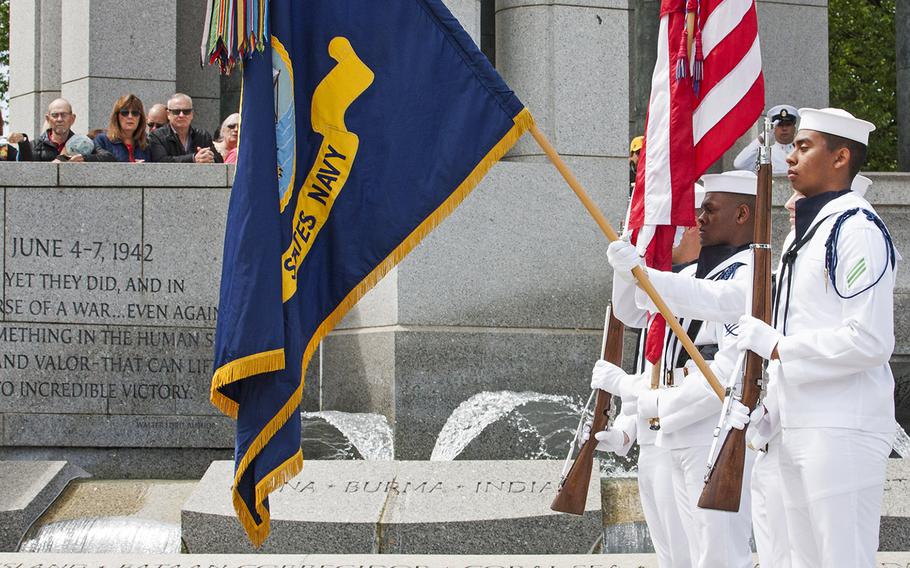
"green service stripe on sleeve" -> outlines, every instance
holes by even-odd
[[[847,276],[847,282],[848,286],[852,286],[857,279],[865,272],[866,268],[865,259],[863,258],[851,269]]]

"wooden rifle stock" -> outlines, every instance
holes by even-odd
[[[594,413],[589,439],[582,444],[570,469],[560,483],[557,494],[551,505],[551,509],[558,512],[580,515],[584,514],[590,480],[592,474],[594,453],[597,443],[594,434],[606,429],[609,419],[609,413],[612,395],[606,391],[598,390],[596,394]],[[622,366],[623,335],[624,325],[613,316],[611,308],[604,333],[606,338],[602,355],[603,359],[618,366]]]
[[[771,270],[770,225],[772,173],[770,163],[762,163],[758,173],[758,189],[756,198],[753,246],[753,287],[751,311],[753,316],[767,323],[771,320]],[[742,489],[746,445],[745,438],[748,423],[743,430],[730,429],[706,481],[705,486],[697,505],[702,508],[734,512],[739,512]],[[741,403],[750,409],[754,409],[761,393],[764,361],[760,356],[750,351],[746,355]]]

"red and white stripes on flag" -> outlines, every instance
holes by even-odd
[[[755,0],[662,0],[657,59],[654,71],[642,151],[630,208],[629,228],[633,230],[633,239],[649,266],[663,270],[670,269],[672,245],[676,227],[694,225],[694,182],[759,118],[764,106],[764,89]],[[658,316],[651,326],[646,356],[653,363],[659,357],[663,336],[663,320]],[[691,24],[691,31],[687,30],[687,19]]]

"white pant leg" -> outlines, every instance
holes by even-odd
[[[675,500],[671,475],[670,452],[651,444],[641,445],[638,461],[638,473],[639,491],[645,517],[658,560],[660,568],[692,568],[687,539]]]
[[[790,552],[783,498],[783,483],[779,467],[780,445],[780,435],[773,438],[769,443],[767,452],[761,452],[756,457],[751,478],[752,514],[754,537],[760,562],[770,568],[790,568]]]
[[[670,454],[672,470],[671,474],[676,504],[687,538],[689,553],[693,563],[700,557],[700,534],[694,517],[683,465],[684,454],[667,450]]]
[[[782,457],[786,456],[787,477],[799,477],[795,485],[803,494],[788,496],[787,511],[793,552],[793,567],[812,566],[863,568],[875,566],[882,497],[886,464],[893,435],[838,428],[784,429]],[[812,551],[800,541],[793,541],[798,536],[812,543]]]
[[[691,513],[697,540],[696,545],[698,556],[693,563],[700,568],[752,568],[753,564],[750,544],[751,528],[751,489],[750,480],[754,457],[751,452],[747,452],[743,481],[743,490],[740,511],[736,513],[697,508],[697,503],[703,490],[705,469],[710,448],[706,445],[672,450],[675,465],[682,468]]]
[[[794,434],[788,430],[784,430],[781,435],[780,453],[778,463],[782,482],[781,486],[790,550],[790,558],[791,568],[817,568],[817,563],[820,556],[809,516],[806,497],[807,489],[803,484],[803,479],[797,462],[798,458],[792,450],[798,450],[798,443],[792,440]]]

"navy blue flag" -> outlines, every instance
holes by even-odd
[[[319,342],[342,318],[348,310],[458,205],[534,121],[440,0],[307,0],[273,0],[266,6],[244,8],[246,14],[266,14],[268,41],[243,48],[252,53],[244,62],[239,156],[226,229],[211,399],[219,409],[238,420],[233,500],[239,519],[254,545],[260,546],[269,533],[268,494],[302,470],[299,410],[304,372]]]

